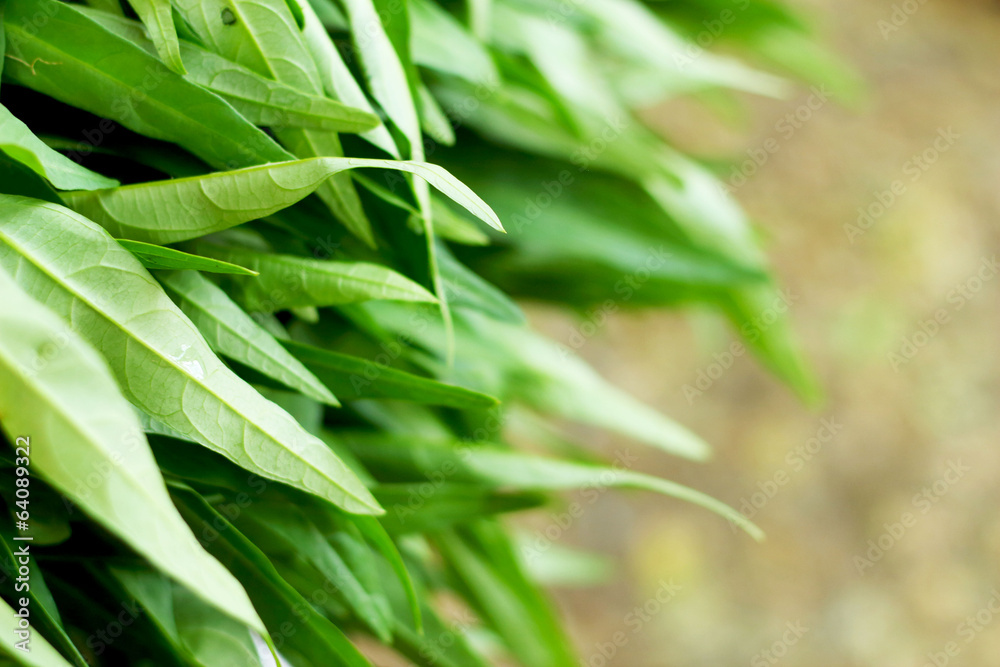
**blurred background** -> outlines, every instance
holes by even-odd
[[[580,430],[578,435],[610,457],[627,450],[635,468],[691,485],[741,509],[769,534],[760,545],[704,510],[641,493],[582,493],[574,499],[585,511],[557,534],[553,548],[573,548],[607,555],[612,570],[606,584],[586,588],[558,587],[555,594],[588,667],[734,665],[923,666],[996,664],[1000,643],[1000,285],[996,260],[1000,246],[1000,4],[984,1],[799,0],[791,4],[813,22],[820,40],[850,64],[865,82],[866,93],[851,101],[800,86],[787,100],[741,97],[744,113],[720,116],[700,101],[676,100],[651,110],[649,118],[672,142],[711,162],[737,166],[766,149],[766,158],[740,183],[730,165],[719,169],[755,221],[792,306],[794,326],[826,391],[824,404],[806,407],[747,354],[727,355],[735,338],[717,319],[677,313],[617,313],[579,350],[605,377],[686,424],[715,446],[715,458],[695,466],[604,434]],[[567,345],[581,321],[534,305],[528,309],[535,326]],[[523,524],[529,537],[559,523],[558,510],[536,514]]]

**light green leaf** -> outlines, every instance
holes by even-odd
[[[4,417],[2,426],[12,442],[21,435],[31,434],[29,457],[32,469],[80,507],[83,511],[151,561],[155,566],[233,617],[258,629],[263,627],[241,586],[213,559],[203,551],[170,502],[165,486],[137,419],[120,392],[104,361],[72,328],[21,290],[4,269],[0,269],[0,293],[5,307],[0,314],[0,331],[7,332],[0,340],[0,410]],[[20,283],[33,282],[24,269],[5,255],[0,263],[17,274]],[[2,206],[4,221],[0,227],[1,239],[18,223],[10,220],[10,206]],[[86,323],[78,320],[77,327],[86,329]]]
[[[170,0],[127,0],[147,29],[161,59],[175,72],[179,74],[185,74],[186,72],[173,19],[173,12]]]
[[[308,93],[267,77],[217,54],[181,39],[179,48],[187,69],[186,78],[215,92],[232,104],[242,115],[255,124],[281,128],[292,126],[334,131],[355,132],[372,129],[380,124],[379,118],[372,113],[340,103],[322,96]],[[156,50],[139,23],[103,12],[83,10],[85,14],[109,30],[150,51]]]
[[[318,69],[304,44],[294,16],[285,0],[223,0],[208,4],[200,0],[175,0],[174,4],[209,49],[260,74],[274,79],[304,92],[319,93],[322,89]]]
[[[285,483],[326,499],[351,512],[369,513],[381,511],[367,490],[322,441],[305,431],[286,413],[262,397],[221,363],[195,328],[133,256],[98,226],[63,207],[19,197],[0,195],[0,265],[15,274],[22,287],[58,313],[71,317],[77,329],[103,352],[127,397],[148,414],[262,477]]]
[[[372,94],[392,121],[410,142],[410,155],[415,159],[421,159],[423,149],[416,107],[402,63],[388,35],[372,0],[345,0],[344,5],[348,15],[356,49]],[[407,18],[389,15],[391,19],[398,22]]]
[[[189,269],[215,273],[246,275],[258,275],[254,271],[237,265],[210,258],[200,256],[161,246],[124,239],[117,239],[118,243],[137,257],[146,269],[161,269],[178,270]]]
[[[373,249],[376,245],[372,228],[350,175],[346,173],[334,173],[331,178],[320,183],[316,188],[316,194],[337,220],[356,236]],[[291,127],[277,132],[279,139],[287,149],[300,158],[343,158],[344,153],[338,134],[331,132],[323,132]]]
[[[279,0],[227,0],[223,3],[207,6],[198,0],[180,0],[177,6],[210,48],[231,60],[301,91],[315,95],[322,95],[324,89],[317,64],[306,45],[304,33],[299,30],[293,8],[304,20],[306,16],[298,5]],[[318,185],[318,194],[336,218],[368,244],[374,246],[371,227],[349,176],[341,173]],[[336,133],[284,127],[276,132],[279,139],[292,153],[301,158],[344,156]]]
[[[298,9],[303,18],[302,37],[307,48],[317,64],[324,92],[329,96],[351,106],[368,112],[375,113],[374,109],[360,86],[344,62],[339,51],[333,43],[312,6],[307,0],[289,0],[290,5]],[[384,125],[379,126],[360,135],[393,157],[398,159],[400,154],[394,140]]]
[[[0,105],[0,150],[15,160],[28,166],[33,172],[45,178],[57,188],[64,190],[91,190],[116,187],[120,183],[113,179],[105,177],[80,165],[49,147],[32,133],[29,128],[4,107]]]
[[[454,17],[432,0],[408,0],[412,30],[412,59],[419,65],[464,78],[471,83],[485,85],[499,85],[500,76],[486,46],[470,34]]]
[[[458,386],[447,384],[392,368],[367,359],[322,349],[293,341],[282,341],[281,344],[310,369],[333,391],[347,400],[376,399],[392,399],[464,409],[490,408],[498,404],[495,398]]]
[[[504,488],[529,491],[553,491],[597,486],[601,488],[613,487],[638,489],[656,492],[701,506],[731,521],[756,539],[763,539],[763,532],[740,513],[727,505],[707,495],[671,481],[639,473],[630,469],[631,460],[620,460],[612,467],[534,456],[489,445],[463,447],[460,443],[420,441],[403,434],[376,433],[372,434],[338,432],[338,440],[344,443],[381,482],[416,482],[439,473],[443,469],[449,470],[449,481],[456,483],[464,482],[490,488]]]
[[[419,176],[485,222],[498,229],[502,229],[500,221],[485,202],[441,167],[427,163],[354,158],[310,158],[200,176],[135,184],[97,192],[73,192],[65,194],[64,199],[69,207],[102,225],[117,237],[160,244],[182,241],[220,231],[270,214],[292,205],[312,192],[330,176],[344,170],[360,168],[381,168],[408,172]]]
[[[421,125],[424,131],[437,142],[444,145],[451,146],[455,144],[456,139],[451,120],[437,102],[429,90],[421,83],[418,88],[418,94],[417,101]]]
[[[248,266],[261,274],[252,278],[235,280],[242,290],[242,296],[249,311],[274,312],[292,307],[337,305],[370,300],[388,300],[434,302],[436,298],[423,287],[391,269],[377,264],[323,260],[287,255],[261,253],[238,248],[203,243],[198,246],[200,251],[218,258]]]
[[[335,406],[340,404],[330,390],[251,317],[229,298],[223,290],[196,272],[185,271],[159,276],[160,281],[169,295],[199,329],[214,350],[322,403]]]
[[[9,34],[9,49],[4,76],[15,82],[102,117],[112,119],[135,131],[153,138],[175,142],[217,168],[231,168],[287,160],[292,158],[265,133],[248,122],[221,98],[171,71],[140,47],[110,32],[70,5],[52,0],[8,0],[4,26]],[[35,16],[44,15],[47,19],[36,24]]]

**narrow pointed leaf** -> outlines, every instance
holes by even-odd
[[[292,205],[312,192],[331,175],[348,169],[365,168],[391,169],[416,174],[485,222],[498,229],[502,229],[499,220],[487,204],[443,168],[427,163],[354,158],[310,158],[185,178],[135,184],[104,191],[66,193],[64,199],[68,206],[102,225],[117,237],[159,244],[178,242],[220,231],[270,214]]]
[[[182,58],[176,29],[174,25],[173,12],[170,0],[127,0],[146,27],[160,57],[166,65],[176,73],[185,74],[186,72]]]
[[[268,332],[259,325],[220,288],[196,272],[185,271],[159,276],[160,281],[169,295],[199,329],[214,350],[322,403],[335,406],[340,405],[333,393]]]
[[[297,8],[303,18],[302,38],[307,49],[317,64],[324,92],[329,96],[351,106],[368,112],[375,113],[374,109],[360,86],[344,62],[339,51],[332,41],[308,0],[289,0],[290,4]],[[391,156],[398,159],[400,154],[395,142],[386,127],[381,124],[377,127],[361,134],[362,137]]]
[[[123,239],[119,239],[118,243],[133,254],[148,269],[155,269],[178,270],[188,269],[214,273],[245,275],[257,275],[254,271],[247,268],[219,260],[195,255],[170,248],[142,242]]]
[[[247,309],[265,312],[273,312],[293,307],[338,305],[376,299],[405,301],[434,302],[436,298],[423,287],[391,269],[377,264],[321,260],[287,255],[267,254],[243,249],[204,243],[199,245],[200,251],[218,258],[247,266],[258,272],[258,276],[238,280]]]
[[[534,583],[529,581],[516,557],[510,541],[495,522],[481,520],[454,531],[445,531],[434,539],[459,583],[460,591],[468,602],[503,639],[510,650],[524,667],[574,667],[579,664],[571,642],[558,620],[551,603]]]
[[[203,551],[170,502],[161,476],[134,414],[122,396],[104,361],[86,342],[53,313],[32,299],[0,268],[0,291],[5,308],[0,313],[0,411],[5,431],[12,442],[21,434],[31,434],[30,457],[32,469],[80,507],[83,511],[151,561],[157,567],[233,617],[256,628],[263,628],[241,586],[214,560]],[[46,354],[50,346],[56,346],[55,354]],[[96,472],[97,485],[91,481]]]
[[[254,473],[323,497],[349,511],[367,513],[381,511],[368,491],[324,443],[304,430],[288,414],[258,394],[220,362],[195,327],[172,302],[136,259],[98,226],[67,209],[35,200],[0,195],[0,265],[15,274],[22,287],[62,316],[72,317],[77,329],[105,355],[127,398],[150,415]]]

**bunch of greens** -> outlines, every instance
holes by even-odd
[[[646,128],[635,111],[662,97],[734,89],[777,95],[783,81],[705,50],[696,38],[725,2],[656,3],[656,11],[634,0],[172,0],[7,1],[3,6],[3,82],[0,91],[0,418],[4,434],[0,491],[8,511],[0,524],[3,652],[21,665],[294,665],[370,665],[368,656],[390,649],[416,665],[474,666],[508,658],[528,667],[572,666],[575,655],[514,534],[497,515],[539,507],[558,491],[594,485],[642,488],[700,504],[758,536],[759,530],[723,503],[680,485],[603,462],[566,440],[566,421],[608,429],[678,456],[702,460],[708,447],[688,430],[608,384],[568,349],[533,333],[513,297],[543,299],[579,309],[698,304],[726,315],[764,363],[806,396],[813,392],[783,321],[758,317],[776,297],[750,226],[711,174]],[[802,40],[796,22],[774,7],[758,5],[727,39],[755,46],[774,31]],[[509,446],[511,423],[537,446],[531,455]],[[24,624],[30,622],[30,652],[12,646]],[[756,50],[780,64],[782,54]]]

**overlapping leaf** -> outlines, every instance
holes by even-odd
[[[99,355],[57,316],[29,297],[4,269],[0,269],[0,288],[5,306],[0,320],[0,411],[3,428],[11,440],[30,433],[29,454],[31,469],[69,497],[89,515],[167,573],[212,604],[253,627],[262,627],[244,591],[231,576],[202,550],[169,501],[164,484],[135,417]],[[6,241],[10,226],[6,209],[0,236]],[[19,272],[6,255],[0,262],[5,269]],[[21,285],[29,281],[19,274]]]
[[[65,317],[72,318],[75,327],[104,354],[127,397],[151,415],[263,477],[296,486],[356,512],[379,512],[378,506],[361,483],[323,443],[303,430],[291,417],[255,392],[220,362],[194,327],[132,256],[99,227],[67,209],[20,197],[2,196],[0,204],[0,265],[16,275],[21,287]]]
[[[214,350],[262,373],[289,387],[326,404],[339,405],[331,391],[251,317],[229,298],[223,290],[194,271],[182,271],[159,277],[167,292],[197,327]]]
[[[399,170],[417,175],[494,228],[503,229],[500,221],[486,203],[441,167],[426,163],[354,158],[311,158],[192,177],[142,183],[96,192],[70,192],[64,196],[67,205],[103,226],[116,236],[144,242],[164,244],[195,238],[223,230],[286,208],[308,195],[333,174],[351,169],[372,168]]]

